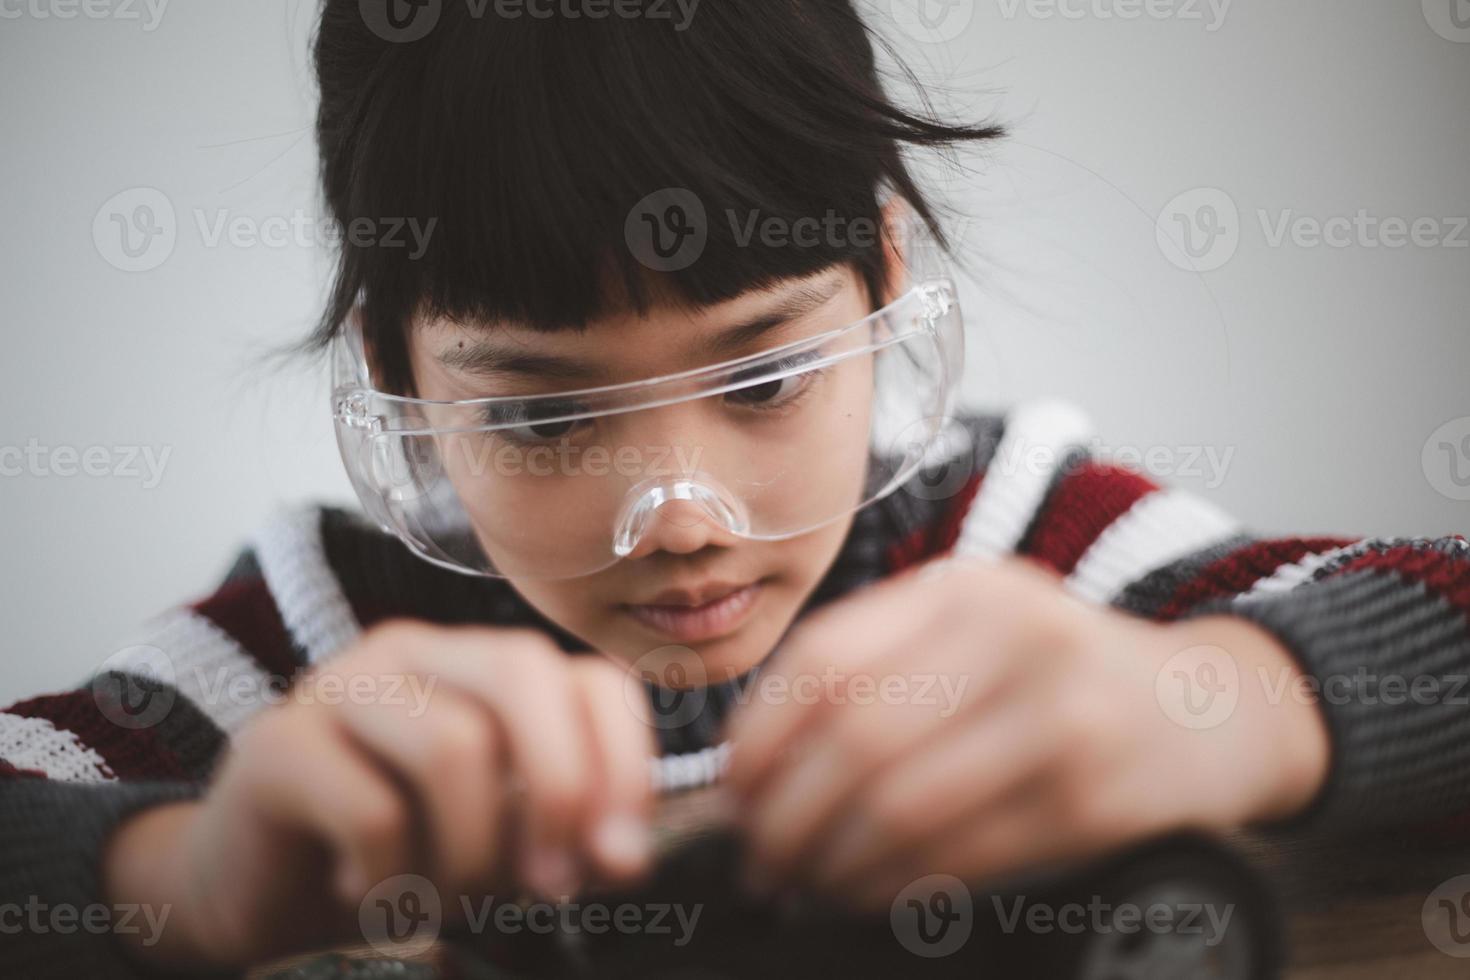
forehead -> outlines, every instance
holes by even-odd
[[[700,307],[659,300],[645,313],[619,312],[592,320],[583,329],[541,330],[517,322],[467,323],[442,318],[418,324],[412,335],[415,366],[463,377],[532,380],[596,384],[636,377],[649,377],[725,361],[825,330],[865,315],[865,292],[854,270],[842,266],[742,294],[725,302]]]

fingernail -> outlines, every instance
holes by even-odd
[[[613,813],[602,819],[595,828],[593,838],[593,847],[604,862],[619,869],[635,870],[643,867],[651,853],[651,843],[650,832],[646,822],[631,814],[625,813]]]
[[[533,849],[527,861],[526,884],[544,898],[554,900],[568,898],[578,890],[579,885],[576,866],[568,852],[561,848],[547,847],[538,847]]]

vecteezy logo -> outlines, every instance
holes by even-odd
[[[1215,188],[1199,188],[1176,196],[1161,211],[1156,222],[1156,235],[1159,246],[1165,257],[1176,266],[1190,272],[1209,272],[1219,269],[1232,259],[1240,243],[1241,229],[1238,209],[1232,198],[1223,191]]]
[[[639,657],[630,667],[625,680],[625,700],[638,717],[646,717],[653,728],[663,730],[684,728],[703,713],[708,699],[708,676],[701,657],[689,647],[678,645],[664,645]]]
[[[1470,43],[1470,0],[1423,0],[1423,12],[1426,20],[1435,33],[1448,40],[1459,43]]]
[[[91,683],[93,700],[100,714],[118,727],[129,730],[149,729],[164,720],[169,714],[177,697],[175,670],[170,659],[164,651],[155,646],[137,645],[118,651],[101,664]]]
[[[921,467],[903,485],[903,491],[921,500],[933,501],[950,499],[962,490],[974,474],[975,448],[974,441],[968,430],[956,420],[948,417],[920,418],[904,427],[891,442],[887,456],[897,465],[918,461]]]
[[[389,419],[382,430],[368,437],[360,445],[362,467],[383,497],[396,503],[407,503],[434,492],[444,474],[440,443],[421,432],[429,426],[425,419],[413,415]],[[464,435],[448,434],[441,446],[463,448],[469,445]]]
[[[409,43],[422,39],[436,26],[442,12],[442,0],[359,0],[359,10],[365,24],[375,35],[391,43]]]
[[[177,223],[174,208],[169,198],[156,188],[139,187],[123,191],[106,201],[97,211],[93,223],[93,240],[98,253],[113,267],[126,272],[143,272],[158,268],[172,255],[177,239]]]
[[[1422,923],[1426,936],[1435,947],[1451,957],[1470,958],[1470,875],[1463,875],[1448,880],[1437,887],[1426,899],[1421,912]]]
[[[403,956],[407,947],[418,948],[432,944],[438,937],[442,924],[442,906],[439,894],[433,883],[420,875],[404,874],[387,879],[368,892],[359,906],[359,926],[364,939],[378,952],[393,956]]]
[[[890,12],[893,19],[900,28],[916,40],[929,43],[942,43],[956,39],[968,26],[974,15],[974,0],[890,0]]]
[[[707,216],[703,203],[697,195],[685,188],[664,188],[646,196],[631,209],[625,221],[625,240],[633,256],[647,268],[660,272],[673,272],[688,268],[701,257],[708,240]]]
[[[968,940],[973,928],[973,905],[970,891],[960,879],[947,874],[931,874],[909,884],[895,898],[890,909],[890,924],[895,936],[904,948],[915,955],[926,958],[937,958],[947,956],[959,950]]]
[[[1448,421],[1435,430],[1426,441],[1423,447],[1421,458],[1424,473],[1430,484],[1437,492],[1452,500],[1470,500],[1470,415]]]
[[[1222,724],[1231,717],[1238,702],[1240,691],[1239,670],[1234,658],[1222,648],[1208,645],[1186,648],[1171,657],[1156,674],[1156,697],[1166,716],[1183,727],[1195,730],[1211,729]]]

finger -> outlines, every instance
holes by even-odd
[[[889,901],[912,879],[935,873],[951,874],[975,887],[1019,873],[1035,874],[1075,860],[1096,856],[1133,838],[1165,830],[1165,826],[1139,826],[1126,833],[1123,825],[1097,821],[1083,814],[1080,808],[1099,804],[1079,804],[1079,797],[1062,772],[1066,765],[1058,764],[1021,784],[996,803],[943,830],[916,854],[903,855],[855,880],[851,890],[861,905],[878,907]]]
[[[801,737],[807,726],[817,724],[833,694],[834,664],[848,674],[862,672],[874,661],[897,649],[913,650],[914,613],[929,586],[917,576],[880,583],[816,611],[793,629],[789,639],[764,671],[760,688],[790,691],[790,696],[756,701],[733,714],[729,733],[734,747],[728,778],[733,789],[747,794],[766,780],[785,752]]]
[[[264,815],[325,842],[335,855],[334,887],[345,904],[356,905],[376,883],[413,869],[415,831],[411,807],[387,772],[357,748],[337,726],[318,713],[283,711],[281,719],[244,735],[261,744],[259,759],[291,758],[291,765],[281,767],[274,778],[263,782],[259,800]]]
[[[1001,695],[967,716],[964,721],[864,786],[833,833],[813,844],[809,866],[812,880],[820,887],[837,891],[874,873],[875,869],[908,853],[919,853],[930,841],[944,838],[945,832],[981,818],[1029,782],[1049,770],[1065,747],[1034,721],[1043,716],[1037,709],[1035,695]]]
[[[437,656],[420,661],[424,673],[433,675],[479,701],[497,720],[512,770],[523,785],[525,797],[518,831],[524,841],[519,862],[522,880],[544,897],[557,898],[576,892],[580,873],[576,856],[595,775],[591,769],[580,703],[564,654],[539,633],[462,628],[452,630]]]
[[[626,881],[645,872],[652,852],[650,824],[653,798],[650,762],[657,749],[648,713],[634,706],[644,702],[626,698],[627,672],[599,657],[587,657],[573,665],[573,676],[580,690],[589,752],[598,776],[598,800],[585,829],[585,847],[598,871],[614,881]]]
[[[912,655],[890,656],[872,665],[876,673],[865,689],[886,692],[882,697],[858,699],[856,682],[848,684],[849,699],[806,728],[801,752],[774,764],[766,780],[756,788],[745,810],[754,860],[762,865],[768,877],[781,878],[790,871],[802,855],[811,852],[851,808],[852,799],[892,766],[906,768],[973,713],[987,710],[1007,691],[1002,657],[945,638],[935,644],[923,662],[902,663]],[[954,772],[968,772],[972,763],[950,771],[947,783],[954,784]]]
[[[500,740],[495,723],[476,703],[448,688],[438,691],[427,710],[405,703],[348,704],[338,710],[338,720],[364,750],[393,770],[399,782],[412,788],[425,821],[434,880],[455,894],[489,881],[495,872],[503,828],[502,813],[505,806]]]

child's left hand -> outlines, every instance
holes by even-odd
[[[1300,668],[1273,636],[1246,620],[1222,615],[1161,625],[1075,599],[1036,566],[1015,560],[994,564],[956,562],[931,574],[906,573],[824,608],[798,626],[734,720],[731,778],[747,833],[754,877],[769,884],[801,882],[867,905],[886,905],[910,880],[941,871],[971,883],[1024,868],[1094,855],[1144,837],[1184,828],[1223,829],[1298,813],[1313,799],[1327,775],[1329,748],[1326,726],[1315,704],[1299,696]]]

